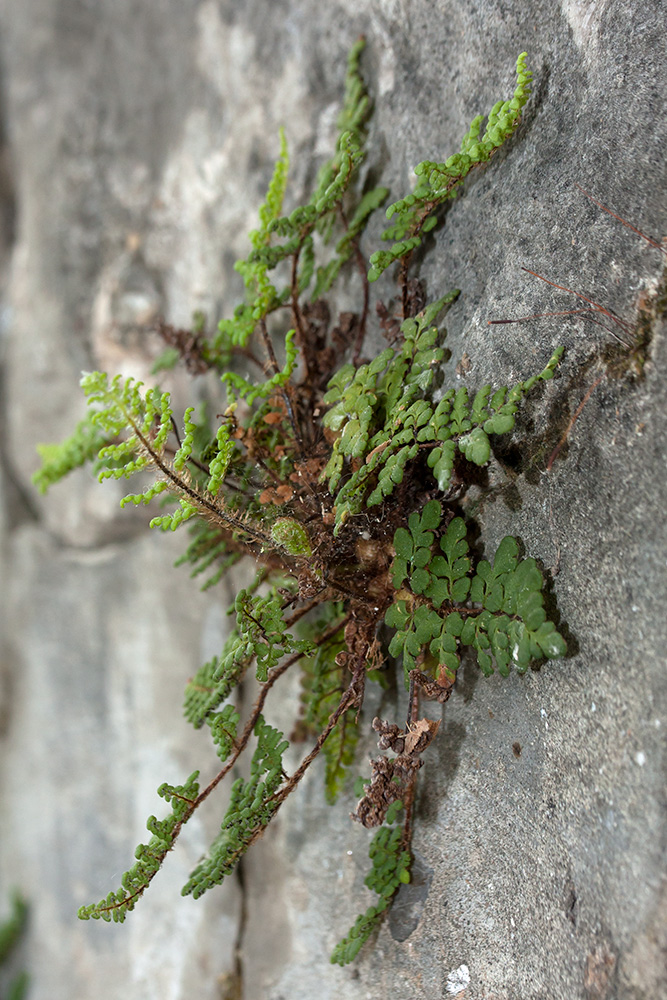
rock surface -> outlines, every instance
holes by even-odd
[[[655,311],[643,380],[613,376],[602,355],[615,342],[607,331],[578,315],[489,328],[487,320],[578,308],[581,302],[520,271],[525,266],[635,321],[638,300],[653,296],[663,275],[661,254],[583,197],[577,183],[656,240],[667,234],[664,29],[660,0],[509,4],[382,0],[199,0],[1,0],[0,263],[2,270],[2,604],[0,826],[2,900],[16,883],[32,902],[31,924],[21,957],[32,975],[32,1000],[233,998],[240,974],[244,1000],[363,1000],[394,996],[482,1000],[652,1000],[667,993],[664,748],[667,548],[664,509],[667,394],[665,317]],[[330,147],[347,50],[361,30],[368,36],[366,67],[376,101],[369,160],[396,196],[408,189],[413,164],[453,153],[471,120],[509,91],[516,54],[527,49],[536,84],[519,135],[468,187],[433,240],[421,270],[432,296],[456,285],[464,293],[448,315],[449,346],[471,385],[528,376],[560,342],[568,349],[559,379],[534,396],[513,443],[499,448],[491,473],[495,492],[475,510],[485,546],[512,532],[554,574],[553,591],[573,655],[523,677],[482,679],[467,667],[449,704],[422,780],[415,835],[421,877],[355,967],[331,967],[327,955],[362,906],[367,836],[347,821],[352,799],[329,811],[314,773],[244,865],[243,879],[195,904],[177,892],[215,825],[218,802],[182,841],[135,914],[120,928],[77,923],[75,907],[116,887],[164,780],[180,780],[207,759],[208,746],[179,719],[182,681],[220,645],[228,593],[204,599],[170,565],[177,550],[145,534],[143,517],[118,512],[118,494],[78,475],[40,499],[30,485],[37,442],[61,438],[81,415],[78,372],[103,365],[142,377],[155,355],[141,325],[158,313],[185,325],[196,307],[214,320],[234,307],[241,288],[231,263],[242,254],[277,151],[277,128],[285,123],[292,156],[292,192],[299,197]],[[549,473],[547,458],[597,377],[601,377]],[[278,719],[287,728],[297,692],[287,688]]]

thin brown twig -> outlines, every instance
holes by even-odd
[[[591,396],[596,387],[600,384],[604,377],[604,373],[596,379],[587,392],[568,424],[566,429],[561,438],[549,457],[546,467],[546,472],[550,471],[558,455],[566,441],[573,427]]]
[[[528,322],[539,318],[574,315],[589,313],[596,311],[590,307],[585,308],[566,310],[544,312],[516,318],[493,320],[488,320],[486,325],[503,325],[507,324]]]
[[[307,340],[303,324],[303,316],[299,305],[298,276],[298,265],[299,257],[303,243],[302,242],[297,250],[293,255],[291,276],[290,297],[291,309],[303,361],[305,378],[308,383],[312,383],[312,377],[310,369],[307,347]]]
[[[552,281],[539,274],[523,266],[522,270],[534,276],[559,290],[565,291],[588,303],[594,310],[601,313],[611,319],[613,323],[617,324],[626,334],[631,332],[627,323],[616,316],[612,312],[593,300],[588,298],[581,293]],[[629,349],[630,345],[614,332],[610,330],[613,336],[625,347]]]
[[[409,779],[403,799],[404,816],[402,840],[404,849],[409,851],[412,838],[412,831],[416,790],[416,784],[418,771],[414,771]],[[419,687],[411,671],[407,722],[406,731],[417,721],[419,712]]]
[[[299,457],[303,458],[303,441],[297,424],[290,397],[288,387],[281,385],[279,391],[285,404],[288,417],[292,430]],[[280,370],[271,339],[267,328],[265,319],[263,317],[259,322],[259,328],[271,366],[273,370],[273,374],[278,374]]]
[[[658,242],[649,237],[622,217],[611,210],[595,198],[575,181],[575,186],[588,198],[601,209],[635,233],[652,246],[660,251],[663,255],[667,256],[667,250]]]
[[[358,365],[366,330],[366,325],[369,307],[370,287],[367,274],[367,265],[356,238],[351,241],[357,267],[362,280],[363,296],[362,311],[359,322],[359,329],[355,340],[352,358],[353,365]],[[339,211],[344,228],[348,231],[349,225],[346,213],[341,205]]]

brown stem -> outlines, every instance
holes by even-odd
[[[574,295],[587,303],[596,311],[601,313],[606,316],[621,328],[627,334],[630,332],[628,324],[614,315],[611,311],[580,293],[563,285],[558,284],[527,268],[524,267],[521,269],[534,276],[559,290],[562,290]],[[617,334],[614,331],[610,330],[613,336],[625,347],[629,349],[630,345]]]
[[[359,362],[361,352],[366,332],[366,325],[369,307],[370,287],[367,275],[366,263],[360,250],[357,241],[354,241],[355,258],[357,262],[358,269],[362,277],[363,299],[362,311],[359,323],[359,330],[355,342],[352,363],[356,366]]]
[[[293,433],[299,457],[303,458],[303,441],[296,420],[288,388],[283,385],[279,390],[285,404],[288,416]],[[267,328],[265,319],[263,317],[259,322],[259,328],[270,362],[274,374],[278,374],[280,370],[271,339]]]
[[[238,354],[246,358],[252,362],[263,371],[265,366],[263,364],[250,349],[236,345],[233,347],[233,353]]]
[[[258,543],[273,548],[271,540],[260,531],[228,513],[177,476],[162,460],[160,456],[153,448],[150,441],[145,437],[138,426],[130,416],[126,414],[129,423],[135,433],[153,462],[169,481],[190,498],[197,507],[203,508],[217,520],[221,520],[226,524],[249,535]]]
[[[198,796],[194,801],[192,808],[174,828],[174,840],[183,825],[189,819],[192,814],[229,772],[245,749],[260,715],[269,692],[274,683],[292,666],[307,654],[297,653],[285,660],[280,666],[275,667],[262,687],[256,700],[249,718],[238,741],[232,756]],[[324,644],[343,626],[348,619],[344,619],[332,626],[315,641],[314,645],[319,647]]]
[[[408,299],[408,282],[407,277],[411,253],[408,253],[401,261],[399,276],[399,280],[401,291],[401,311],[403,320],[407,319]]]
[[[295,611],[292,616],[286,620],[285,624],[286,628],[291,628],[295,623],[320,604],[322,603],[322,599],[319,596],[310,601],[301,608]]]
[[[326,727],[320,734],[313,748],[284,786],[272,797],[275,804],[274,813],[294,789],[301,779],[310,765],[320,753],[324,744],[345,711],[358,701],[359,697],[358,687],[363,677],[364,670],[363,665],[356,670],[338,706],[330,717]]]
[[[355,366],[359,363],[361,350],[365,336],[369,304],[370,285],[368,279],[366,262],[361,252],[357,238],[351,241],[357,267],[361,277],[363,292],[363,302],[362,311],[359,322],[359,329],[355,340],[352,361]],[[341,205],[338,210],[346,232],[350,229],[346,213]]]
[[[404,850],[410,851],[411,847],[413,820],[416,791],[416,783],[418,771],[414,771],[407,784],[406,791],[403,797],[404,815],[402,841]],[[415,683],[415,679],[411,671],[410,676],[410,682],[408,712],[406,730],[410,729],[413,724],[417,721],[419,713],[419,686]]]
[[[298,341],[302,356],[304,367],[305,380],[308,384],[312,384],[312,375],[309,364],[309,360],[307,348],[307,339],[303,323],[303,316],[300,308],[298,299],[299,295],[298,286],[298,267],[299,257],[303,243],[303,240],[298,249],[294,254],[292,260],[291,283],[291,293],[290,300],[292,313]]]
[[[663,255],[667,255],[667,250],[659,243],[646,235],[623,218],[612,211],[596,199],[588,192],[575,182],[575,186],[588,198],[604,211],[645,240],[649,244],[659,250]]]
[[[546,472],[550,471],[556,459],[567,439],[575,423],[576,422],[595,389],[600,383],[604,377],[604,374],[598,377],[589,389],[569,422],[561,438],[549,457],[546,467]]]

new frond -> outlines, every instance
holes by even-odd
[[[90,411],[85,418],[79,422],[73,434],[59,444],[39,444],[37,449],[42,460],[42,466],[33,476],[33,483],[43,495],[48,489],[75,469],[93,462],[102,448],[109,443],[109,437],[101,430],[93,419],[94,414]]]

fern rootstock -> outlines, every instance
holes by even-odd
[[[389,249],[373,252],[368,271],[360,244],[369,218],[389,197],[386,188],[358,189],[371,103],[360,70],[363,39],[351,52],[338,143],[306,203],[284,211],[289,159],[285,135],[247,257],[235,264],[245,283],[246,299],[209,335],[200,316],[191,332],[160,325],[167,348],[155,371],[180,363],[194,376],[217,373],[222,395],[176,414],[169,393],[130,379],[93,371],[82,379],[88,414],[65,443],[40,447],[43,464],[34,481],[42,491],[82,464],[92,464],[100,479],[141,477],[141,487],[121,500],[122,506],[154,506],[150,527],[173,532],[188,522],[189,540],[180,561],[207,590],[244,558],[255,562],[256,574],[229,609],[234,623],[220,653],[199,668],[185,686],[185,719],[210,735],[219,768],[202,788],[197,771],[182,785],[162,785],[158,792],[171,809],[164,819],[148,819],[149,842],[140,845],[119,889],[79,911],[82,918],[123,921],[152,881],[184,825],[245,753],[250,757],[249,777],[235,779],[218,835],[182,890],[196,898],[223,881],[266,828],[316,758],[323,755],[326,799],[336,801],[354,764],[367,684],[385,685],[398,661],[409,700],[406,724],[374,718],[380,755],[371,762],[371,777],[357,783],[359,801],[352,818],[375,830],[367,887],[378,896],[334,950],[332,962],[350,963],[375,930],[401,884],[409,881],[416,779],[439,727],[419,711],[422,698],[444,703],[453,691],[462,651],[469,650],[483,674],[524,672],[532,663],[565,655],[565,642],[544,608],[542,576],[534,558],[522,558],[517,540],[507,536],[488,560],[473,555],[461,506],[475,469],[490,462],[494,437],[512,432],[517,411],[533,387],[554,377],[562,349],[514,385],[451,388],[440,383],[445,359],[441,318],[459,293],[454,289],[428,304],[410,270],[413,252],[439,220],[438,208],[463,190],[464,180],[515,133],[531,88],[525,53],[518,58],[515,94],[473,121],[458,151],[443,163],[419,163],[415,190],[387,208]],[[301,701],[289,739],[265,721],[267,699],[287,671],[301,674]],[[334,320],[325,298],[344,267],[356,269],[360,307]],[[250,678],[257,687],[253,708],[241,717],[235,691]],[[395,269],[398,288],[389,285],[371,313],[371,285]],[[293,773],[286,771],[284,752],[299,741],[308,747]],[[368,332],[386,337],[386,346],[371,357],[363,356]],[[238,361],[255,366],[257,380],[236,370]]]

